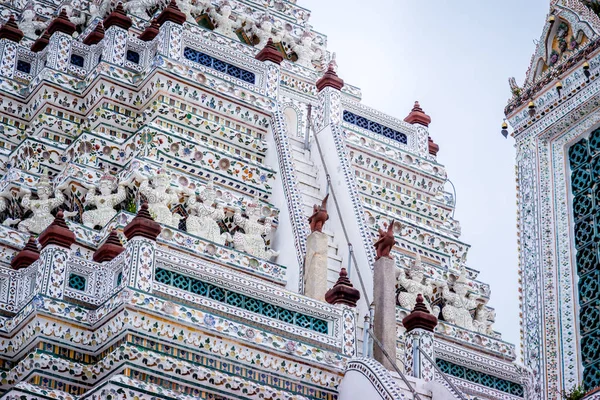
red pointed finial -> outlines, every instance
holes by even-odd
[[[423,329],[432,332],[437,325],[438,321],[436,317],[430,313],[424,303],[424,299],[422,294],[418,294],[416,299],[416,303],[414,308],[412,312],[402,320],[402,322],[407,332],[409,332],[415,329]]]
[[[415,101],[414,107],[409,114],[404,120],[406,122],[412,124],[418,124],[422,125],[426,127],[431,123],[431,118],[426,114],[425,114],[418,101]]]
[[[150,23],[145,29],[139,36],[139,39],[143,41],[150,41],[152,40],[158,35],[160,26],[154,18]]]
[[[283,61],[284,57],[274,44],[271,38],[269,38],[265,47],[254,57],[260,61],[270,61],[279,65]]]
[[[439,150],[439,146],[434,142],[430,136],[428,138],[428,146],[429,154],[433,156],[436,156]]]
[[[162,229],[160,225],[153,220],[148,210],[148,203],[144,202],[141,207],[136,216],[124,229],[124,233],[127,239],[130,240],[136,236],[144,237],[155,241]]]
[[[93,261],[100,263],[110,261],[124,251],[124,249],[116,231],[117,230],[112,230],[109,235],[107,239],[96,251],[93,255]]]
[[[54,32],[61,32],[66,34],[70,36],[75,32],[76,28],[75,24],[70,21],[66,11],[67,10],[63,8],[60,13],[56,18],[51,21],[47,28],[47,32],[51,37]]]
[[[42,249],[49,245],[55,245],[68,248],[76,241],[74,233],[70,231],[64,219],[64,214],[62,210],[59,210],[53,222],[40,234],[39,239]]]
[[[11,14],[8,20],[0,29],[0,39],[5,39],[13,41],[17,43],[22,39],[24,35],[22,31],[21,31],[16,23],[14,16]]]
[[[344,85],[343,79],[339,78],[336,72],[336,68],[337,64],[335,60],[335,54],[332,60],[329,64],[327,70],[324,74],[316,83],[317,88],[318,92],[320,92],[327,87],[331,87],[337,90],[341,90]]]
[[[46,47],[49,43],[50,37],[50,35],[46,29],[41,36],[33,43],[30,49],[34,52],[38,52],[41,51],[46,48]]]
[[[170,2],[157,18],[157,23],[162,26],[162,24],[168,21],[172,22],[179,25],[183,25],[187,18],[185,14],[179,9],[175,0],[171,0]]]
[[[121,2],[119,2],[113,11],[103,20],[103,25],[106,30],[112,26],[116,26],[125,30],[128,30],[132,25],[132,20],[127,15],[125,11]]]
[[[105,35],[105,31],[102,22],[98,22],[95,27],[93,31],[84,39],[83,43],[87,45],[93,45],[98,43],[103,39]]]
[[[360,292],[354,288],[351,282],[347,276],[347,272],[345,268],[341,268],[339,275],[339,278],[333,287],[326,292],[325,299],[329,304],[343,304],[352,307],[356,307],[357,303],[360,298]]]
[[[31,235],[28,241],[23,249],[18,253],[15,256],[12,260],[11,263],[12,268],[16,270],[26,268],[32,264],[39,259],[40,253],[37,242],[34,236]]]

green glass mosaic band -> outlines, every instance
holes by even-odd
[[[223,303],[249,311],[256,313],[294,325],[320,333],[327,334],[329,330],[327,321],[283,308],[242,294],[227,290],[206,282],[165,269],[157,268],[155,275],[155,280],[160,283],[193,293]]]
[[[500,378],[481,372],[470,369],[463,366],[460,366],[445,360],[437,359],[436,363],[443,373],[459,378],[475,383],[516,396],[523,397],[524,395],[524,390],[522,385]]]

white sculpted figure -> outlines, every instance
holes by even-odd
[[[454,293],[452,293],[448,287],[448,283],[444,281],[442,288],[443,290],[443,298],[447,301],[442,310],[442,313],[444,320],[450,323],[469,330],[474,330],[473,318],[472,318],[469,310],[474,309],[477,305],[476,299],[473,294],[468,292],[468,286],[466,278],[466,271],[464,268],[459,277],[454,284]]]
[[[245,233],[237,232],[234,234],[233,239],[235,249],[243,251],[256,257],[269,260],[280,253],[270,249],[266,250],[266,244],[263,235],[267,236],[271,233],[272,227],[272,218],[266,217],[263,225],[258,221],[261,215],[261,208],[257,197],[253,202],[248,205],[246,210],[247,218],[242,217],[240,209],[237,209],[234,216],[234,223],[239,227],[243,229]]]
[[[163,166],[152,179],[152,185],[150,185],[148,179],[144,178],[139,188],[140,193],[144,195],[148,201],[149,212],[156,222],[171,226],[178,227],[178,222],[181,217],[180,215],[174,214],[170,211],[170,204],[178,202],[179,197],[170,186],[170,178],[165,168]]]
[[[196,215],[190,214],[186,221],[186,226],[187,232],[204,238],[220,245],[224,245],[226,240],[230,236],[226,233],[221,234],[220,225],[216,222],[225,218],[225,213],[222,205],[218,203],[213,208],[213,204],[217,195],[213,185],[210,181],[199,195],[202,202],[200,204],[197,200],[195,194],[191,195],[188,201],[189,210],[194,212]]]
[[[475,316],[474,324],[475,330],[483,334],[490,336],[494,336],[494,332],[492,327],[494,316],[494,312],[486,307],[481,303],[477,308]]]
[[[36,31],[42,31],[47,27],[48,23],[36,20],[36,13],[32,7],[28,7],[23,11],[22,18],[19,24],[19,29],[28,37],[33,39],[38,37],[38,34],[36,34]]]
[[[259,42],[255,47],[262,49],[267,43],[270,37],[274,43],[281,42],[284,33],[283,30],[275,28],[273,20],[268,11],[257,22],[252,23],[251,32],[259,38]]]
[[[55,197],[51,199],[52,190],[47,176],[43,175],[40,179],[36,188],[38,200],[31,200],[31,192],[27,189],[21,189],[25,194],[21,200],[21,203],[25,210],[31,209],[34,215],[18,224],[18,230],[24,232],[30,232],[39,234],[47,228],[53,221],[54,217],[51,213],[52,210],[63,204],[65,198],[61,190],[57,188],[54,193]]]
[[[111,7],[111,0],[92,0],[88,4],[90,16],[90,21],[92,21],[98,17],[103,19],[109,11]],[[125,4],[124,7],[128,7]]]
[[[0,213],[4,212],[8,207],[8,203],[6,198],[2,197],[0,197]],[[15,224],[21,220],[16,220],[9,217],[7,217],[2,223],[2,225],[6,226],[10,226]]]
[[[67,3],[62,6],[66,11],[70,21],[77,26],[81,25],[86,23],[87,19],[86,15],[80,11],[80,6],[79,2],[74,2],[74,4],[69,4]]]
[[[232,10],[231,4],[227,1],[223,1],[220,6],[218,10],[214,8],[210,10],[209,15],[214,22],[215,27],[214,31],[218,33],[228,37],[232,39],[237,39],[236,30],[240,28],[242,24],[240,20],[231,20]]]
[[[86,186],[89,190],[86,196],[86,202],[94,204],[97,209],[85,211],[82,215],[82,219],[85,226],[92,228],[96,226],[104,227],[117,213],[114,207],[126,199],[125,183],[120,183],[116,194],[111,194],[116,186],[116,178],[111,175],[106,169],[104,174],[101,178],[97,187],[92,185]],[[100,195],[96,195],[96,189],[100,190]]]
[[[190,20],[194,20],[192,13],[197,14],[201,14],[205,10],[209,8],[210,4],[210,0],[178,0],[177,3],[178,7],[186,16]]]
[[[147,10],[152,9],[155,7],[163,7],[167,5],[168,1],[162,0],[131,0],[123,5],[124,9],[129,13],[139,18],[147,20],[149,17]],[[110,0],[103,0],[102,7],[105,1],[109,1],[109,7],[110,5]]]
[[[416,303],[417,294],[422,294],[424,298],[424,303],[429,311],[431,312],[431,307],[428,300],[433,294],[433,285],[429,279],[424,280],[424,269],[422,265],[421,257],[418,253],[415,258],[414,264],[410,270],[410,278],[404,270],[399,271],[398,282],[406,291],[398,293],[398,301],[401,307],[411,310],[413,309]]]
[[[288,37],[288,41],[291,45],[291,49],[295,52],[298,57],[296,63],[304,67],[313,68],[312,61],[317,58],[321,55],[321,49],[313,44],[313,34],[310,30],[310,26],[307,26],[300,38],[300,42],[298,44],[292,36]]]

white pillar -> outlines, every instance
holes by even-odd
[[[307,236],[306,246],[305,268],[304,273],[305,295],[317,300],[325,301],[325,294],[327,291],[327,261],[328,239],[327,235],[321,232],[316,231]]]
[[[396,356],[396,296],[395,285],[396,277],[395,272],[396,268],[394,260],[386,257],[382,257],[374,263],[374,294],[375,312],[373,324],[374,335],[380,341],[383,348],[394,363]],[[380,347],[375,342],[373,352],[374,358],[388,369],[393,371],[394,367],[384,354]]]

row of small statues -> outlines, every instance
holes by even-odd
[[[398,303],[401,307],[411,310],[414,306],[418,294],[422,294],[426,308],[437,317],[441,314],[438,306],[431,306],[428,299],[432,297],[436,286],[440,289],[445,303],[441,311],[442,318],[447,322],[466,329],[476,331],[488,335],[493,335],[492,322],[493,312],[486,308],[484,304],[477,304],[478,297],[470,291],[466,277],[466,269],[462,270],[460,275],[455,281],[451,292],[447,281],[437,282],[424,276],[425,271],[419,254],[417,254],[410,271],[400,270],[397,277],[397,283],[405,290],[398,293],[397,297]],[[473,319],[470,310],[476,309],[475,317]]]
[[[285,41],[298,57],[297,63],[305,67],[312,67],[312,62],[321,58],[325,53],[323,47],[316,43],[314,34],[309,25],[305,26],[304,31],[299,39],[294,38],[282,25],[271,16],[268,10],[263,14],[256,16],[246,13],[236,16],[232,15],[233,7],[229,0],[222,0],[218,6],[213,6],[210,0],[178,0],[177,4],[181,11],[185,13],[189,21],[194,21],[193,15],[208,14],[215,27],[213,31],[238,41],[236,31],[243,29],[252,37],[258,38],[257,48],[263,48],[270,38],[274,43]],[[71,21],[77,25],[84,25],[98,17],[103,18],[107,15],[114,3],[112,0],[102,0],[101,2],[89,1],[89,8],[83,12],[71,4],[65,4],[64,6]],[[148,11],[166,6],[169,1],[161,0],[130,0],[124,2],[124,8],[133,15],[144,19],[148,19]],[[47,22],[39,21],[33,8],[28,6],[23,12],[19,27],[28,37],[35,38],[38,32],[46,28]],[[90,18],[85,18],[88,13]]]
[[[268,247],[264,238],[271,234],[273,218],[269,216],[264,218],[264,224],[259,222],[261,215],[261,208],[257,197],[246,209],[246,219],[242,215],[242,211],[237,207],[233,216],[233,221],[242,231],[238,230],[233,235],[222,233],[218,221],[225,219],[225,211],[222,205],[216,201],[217,193],[211,182],[199,193],[200,203],[195,192],[186,188],[176,191],[171,187],[169,174],[163,168],[151,178],[152,182],[146,177],[136,177],[140,181],[139,192],[147,198],[150,213],[156,222],[173,227],[178,227],[181,215],[171,212],[170,205],[179,203],[180,194],[189,196],[187,202],[187,208],[190,214],[186,221],[186,228],[188,232],[223,246],[227,242],[233,243],[235,249],[246,252],[258,258],[269,259],[279,254]],[[126,199],[126,187],[132,183],[124,181],[117,183],[117,179],[106,170],[96,186],[87,185],[86,203],[95,206],[95,209],[84,211],[82,215],[82,223],[89,228],[104,227],[117,213],[115,207]],[[18,230],[38,234],[47,228],[54,219],[51,212],[64,203],[65,198],[61,188],[56,188],[52,199],[52,189],[48,177],[44,175],[39,179],[36,189],[38,200],[31,199],[31,190],[21,189],[24,194],[20,203],[26,210],[30,209],[34,215],[22,221],[8,217],[3,225],[18,225]],[[0,213],[8,207],[4,198],[0,202]],[[73,216],[75,212],[65,213],[65,216]]]
[[[424,269],[420,255],[418,253],[408,275],[404,270],[398,271],[397,282],[405,290],[398,293],[397,299],[400,306],[411,311],[416,303],[417,294],[422,294],[424,298],[427,309],[437,317],[440,315],[440,309],[436,306],[432,307],[428,300],[433,294],[434,287],[440,287],[445,304],[441,310],[442,317],[447,322],[466,329],[476,331],[488,335],[493,335],[493,312],[486,308],[484,304],[477,303],[478,297],[470,292],[466,276],[466,269],[463,268],[460,275],[456,280],[451,291],[446,280],[437,285],[433,280],[424,278]],[[386,231],[380,229],[378,239],[374,245],[376,252],[376,259],[384,257],[394,259],[390,254],[393,246],[397,243],[394,234],[394,221],[391,221]],[[475,318],[473,318],[470,311],[476,309]]]

